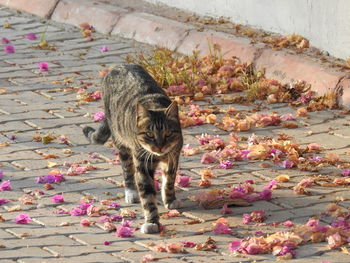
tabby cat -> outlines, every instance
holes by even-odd
[[[119,151],[119,155],[123,169],[125,185],[125,202],[130,203],[135,203],[140,201],[144,212],[145,222],[140,229],[142,233],[155,233],[160,231],[160,227],[154,182],[154,173],[157,167],[163,170],[161,195],[164,204],[167,209],[172,209],[181,207],[181,201],[176,199],[174,185],[180,152],[182,148],[183,141],[178,112],[177,102],[172,102],[166,94],[157,84],[153,78],[139,65],[130,64],[117,67],[109,72],[104,78],[102,83],[105,114],[106,118],[96,130],[88,126],[83,128],[84,133],[91,143],[102,144],[111,136],[116,147]]]

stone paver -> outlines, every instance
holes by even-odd
[[[148,50],[148,46],[117,37],[93,33],[94,41],[87,42],[77,28],[52,22],[42,21],[38,18],[23,14],[17,14],[9,9],[0,7],[0,26],[8,22],[13,28],[0,28],[1,37],[9,37],[17,52],[10,54],[0,53],[0,88],[7,91],[0,95],[0,143],[9,142],[8,146],[0,146],[0,169],[4,171],[4,180],[11,180],[13,190],[0,192],[0,199],[9,199],[8,203],[0,206],[0,212],[5,220],[0,225],[0,262],[139,262],[147,254],[151,254],[163,262],[255,262],[275,262],[275,257],[271,255],[229,255],[228,243],[251,235],[258,231],[268,234],[288,229],[275,223],[290,220],[296,223],[306,223],[309,217],[321,214],[329,203],[338,200],[340,206],[349,207],[349,195],[347,187],[329,187],[315,186],[310,189],[311,196],[294,194],[292,187],[305,177],[311,175],[338,173],[337,178],[341,170],[336,168],[325,168],[318,173],[303,171],[281,169],[277,164],[263,169],[258,161],[241,161],[231,170],[213,169],[216,178],[212,179],[213,186],[207,190],[217,187],[222,188],[248,180],[254,180],[257,190],[262,190],[265,184],[281,173],[290,175],[290,182],[283,184],[283,188],[274,190],[272,201],[260,201],[246,207],[232,207],[233,214],[225,215],[233,230],[233,235],[215,235],[212,231],[212,223],[222,216],[219,209],[205,210],[195,202],[188,199],[206,189],[199,186],[200,171],[209,166],[200,163],[202,154],[181,157],[180,167],[183,172],[193,178],[190,187],[177,189],[178,195],[185,203],[181,217],[161,219],[167,230],[163,235],[143,235],[138,229],[142,222],[140,205],[128,205],[123,201],[122,172],[120,165],[111,163],[117,158],[108,142],[105,146],[89,145],[81,133],[81,126],[88,123],[95,125],[90,115],[103,109],[101,101],[87,103],[77,99],[77,90],[87,89],[90,93],[100,89],[98,70],[124,62],[122,58],[138,49]],[[300,145],[316,142],[328,150],[340,153],[341,158],[348,156],[350,151],[350,135],[347,129],[349,116],[339,115],[339,110],[312,113],[309,119],[297,118],[301,128],[288,130],[277,126],[238,133],[247,137],[254,133],[261,136],[275,136],[280,133],[290,134]],[[137,213],[132,226],[137,228],[134,236],[126,239],[119,238],[112,232],[105,231],[97,217],[75,216],[53,213],[58,209],[70,210],[79,204],[80,198],[94,197],[96,202],[111,198],[120,203],[122,209],[129,209]],[[297,257],[293,262],[348,262],[348,255],[329,250],[326,243],[304,245],[297,249]],[[163,243],[177,243],[181,240],[203,242],[210,236],[217,242],[217,251],[203,251],[186,248],[188,254],[172,254],[153,252],[153,245]],[[83,166],[86,161],[98,169],[74,176],[65,175],[67,181],[52,185],[54,189],[48,190],[35,182],[35,177],[46,175],[55,168],[66,174],[70,163],[80,162]],[[218,134],[227,139],[229,134],[209,124],[184,129],[185,142],[195,146],[201,133]],[[35,32],[39,36],[47,29],[47,42],[56,47],[56,51],[31,49],[37,42],[24,38],[25,34]],[[249,213],[254,210],[267,210],[267,219],[263,225],[242,225],[242,214]],[[281,105],[268,106],[264,112],[295,113],[295,109]],[[33,219],[28,225],[18,225],[13,220],[18,213],[26,213]],[[39,189],[45,193],[24,205],[18,199]],[[33,136],[45,136],[49,134],[59,137],[47,145],[33,140]],[[62,204],[54,204],[50,198],[57,194],[63,194],[66,201]],[[39,72],[37,62],[49,62],[49,72]],[[88,217],[94,224],[89,227],[80,226],[80,220]],[[102,53],[98,49],[103,45],[109,46],[110,52]],[[64,4],[75,2],[66,0],[60,2],[58,7],[64,11]],[[191,28],[173,32],[185,36]],[[254,56],[255,50],[246,50],[246,56]],[[168,34],[156,31],[154,38]],[[17,205],[21,206],[19,211],[8,211]],[[182,45],[192,45],[189,37]],[[247,106],[236,105],[238,109],[247,110]],[[166,213],[165,207],[159,206],[160,213]],[[41,16],[50,16],[51,9]],[[61,134],[69,140],[64,144],[64,138],[60,139]],[[119,209],[109,210],[118,215]],[[113,29],[106,27],[106,34]],[[128,20],[124,16],[124,28]],[[146,17],[139,14],[140,21]],[[74,20],[75,25],[83,21]],[[219,103],[217,107],[228,107]],[[104,241],[109,241],[110,245],[104,245]],[[209,104],[201,101],[204,106]]]

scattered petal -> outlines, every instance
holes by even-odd
[[[7,54],[11,53],[15,53],[15,49],[14,46],[10,45],[8,45],[4,47],[4,49],[5,53],[9,53]]]
[[[48,71],[49,69],[48,63],[44,62],[39,62],[38,65],[39,70],[42,71]]]
[[[28,224],[31,220],[32,219],[28,216],[30,215],[24,214],[18,214],[15,218],[15,222],[18,224]]]

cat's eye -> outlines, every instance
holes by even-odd
[[[153,138],[154,137],[154,133],[150,132],[146,132],[146,136],[150,138]]]
[[[172,135],[172,132],[170,130],[166,130],[164,133],[165,136],[168,137]]]

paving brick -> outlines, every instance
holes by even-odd
[[[10,260],[8,259],[17,260],[20,258],[29,258],[37,260],[52,258],[52,255],[44,250],[37,247],[31,247],[29,248],[10,249],[1,249],[0,254],[1,260],[5,259]]]

